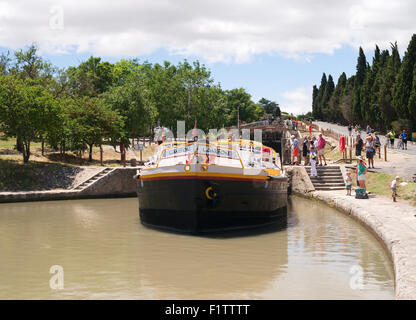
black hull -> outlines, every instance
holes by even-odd
[[[287,221],[287,180],[283,179],[272,179],[268,181],[244,181],[197,179],[178,179],[143,181],[138,181],[137,190],[139,205],[140,219],[143,224],[150,227],[191,234],[199,234],[260,227],[271,225],[285,226]]]

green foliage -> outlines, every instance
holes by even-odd
[[[104,139],[114,138],[118,140],[125,135],[123,130],[124,124],[122,116],[116,111],[112,110],[110,106],[104,102],[101,98],[82,97],[69,101],[66,110],[67,114],[66,119],[67,121],[66,126],[69,130],[69,139],[76,148],[82,148],[84,144],[89,147],[89,161],[92,161],[92,147],[95,145],[101,145]]]
[[[258,103],[260,105],[263,107],[265,113],[268,115],[276,118],[281,116],[281,111],[278,103],[269,100],[264,98],[261,98]]]
[[[81,96],[95,97],[107,91],[113,84],[114,80],[113,65],[108,62],[101,62],[101,58],[91,56],[87,61],[82,63],[77,67],[72,67],[68,68],[67,72],[69,79],[71,89],[74,94]]]
[[[21,138],[24,146],[23,151],[23,159],[25,163],[28,162],[30,155],[30,143],[36,138],[45,133],[53,127],[58,125],[58,120],[59,108],[52,96],[46,89],[29,78],[21,79],[13,75],[8,75],[0,78],[0,115],[1,131],[10,136],[17,136]]]
[[[396,43],[391,43],[390,52],[386,50],[380,51],[380,47],[376,46],[371,67],[367,62],[364,52],[360,47],[357,61],[356,74],[347,79],[344,72],[339,78],[334,91],[331,76],[327,79],[324,72],[319,87],[313,85],[313,94],[312,105],[313,115],[316,119],[345,123],[358,123],[362,125],[369,125],[378,130],[388,130],[391,126],[392,122],[396,121],[394,125],[402,125],[412,130],[416,130],[416,35],[413,35],[403,59],[402,63]],[[410,121],[401,121],[406,118]]]
[[[127,76],[124,75],[123,85],[115,86],[103,94],[103,101],[110,109],[118,111],[124,118],[125,130],[130,137],[137,137],[143,135],[149,135],[149,130],[155,121],[157,114],[157,109],[150,100],[145,86],[143,77],[134,73]]]
[[[409,118],[409,110],[408,106],[413,84],[414,79],[413,78],[414,73],[414,69],[416,62],[416,34],[414,34],[410,42],[406,52],[403,58],[403,62],[398,75],[396,84],[394,88],[394,94],[393,101],[396,112],[400,117],[405,118]]]
[[[91,57],[77,66],[61,69],[56,68],[39,56],[35,44],[27,49],[0,55],[0,137],[15,137],[17,149],[23,152],[24,163],[28,161],[30,156],[30,145],[33,140],[45,142],[62,155],[67,151],[82,152],[89,148],[91,161],[93,145],[98,146],[105,142],[114,145],[122,143],[129,147],[129,138],[151,134],[156,125],[168,127],[175,133],[178,120],[185,120],[187,130],[192,129],[196,120],[198,127],[207,133],[209,129],[235,125],[237,120],[249,122],[260,120],[266,115],[280,116],[280,109],[277,103],[263,98],[257,104],[252,101],[251,95],[241,88],[224,91],[219,84],[215,84],[209,70],[197,61],[190,63],[186,61],[173,65],[168,62],[161,64],[139,63],[136,59],[122,60],[113,64],[102,60],[98,57]]]

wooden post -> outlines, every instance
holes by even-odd
[[[387,162],[387,147],[385,144],[384,149],[384,161]]]
[[[352,163],[352,145],[349,149],[349,153],[350,163]]]

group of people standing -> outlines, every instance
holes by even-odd
[[[295,119],[286,119],[285,122],[285,126],[287,129],[296,130],[298,129],[299,121]]]
[[[311,176],[317,176],[316,165],[326,166],[327,164],[325,156],[325,151],[326,141],[320,132],[318,139],[314,136],[310,135],[308,136],[304,136],[302,143],[292,134],[290,141],[288,140],[287,146],[291,151],[291,165],[302,165],[302,157],[304,161],[303,164],[311,166]]]
[[[381,146],[380,138],[377,131],[376,133],[375,131],[374,136],[370,133],[367,136],[364,143],[360,133],[357,134],[355,144],[354,142],[355,150],[355,155],[357,159],[362,156],[361,155],[362,151],[365,150],[366,157],[369,163],[369,168],[374,168],[374,156]]]

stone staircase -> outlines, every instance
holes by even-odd
[[[94,183],[108,174],[113,171],[113,168],[105,168],[105,169],[101,171],[82,183],[74,187],[72,190],[77,191],[81,191],[88,187],[92,184]]]
[[[318,177],[312,177],[310,178],[316,190],[340,190],[345,189],[345,182],[341,171],[340,166],[317,166],[317,171]],[[310,177],[310,166],[304,167]]]

